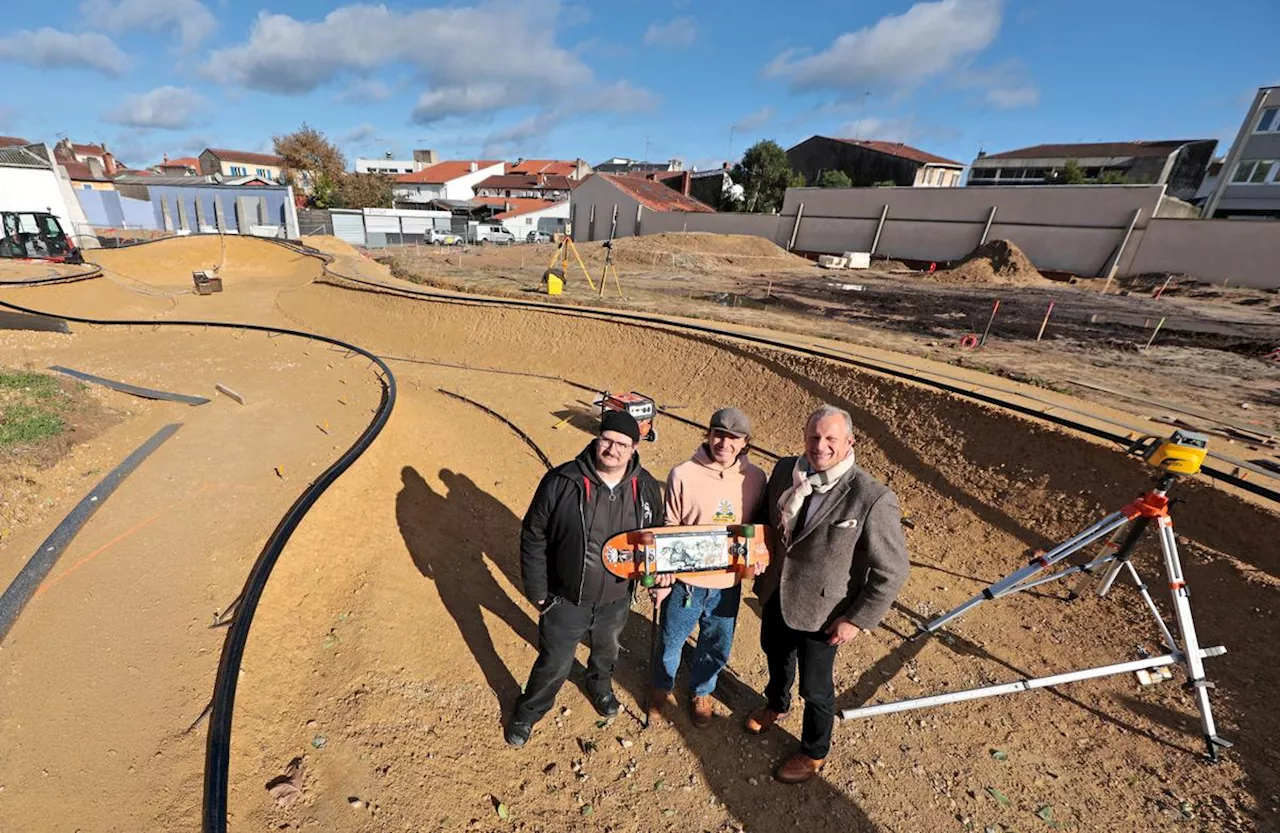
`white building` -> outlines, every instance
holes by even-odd
[[[413,160],[401,160],[386,158],[367,159],[358,157],[355,162],[355,173],[370,173],[394,175],[412,173],[419,169]]]
[[[99,243],[75,194],[70,179],[50,161],[53,154],[47,145],[31,144],[23,146],[0,147],[0,211],[31,212],[49,212],[57,218],[64,231],[79,248],[97,247]]]
[[[471,200],[475,195],[474,186],[492,176],[505,174],[505,165],[504,161],[476,160],[454,160],[435,164],[416,172],[396,175],[393,190],[395,202],[423,203],[438,199],[462,201]]]
[[[564,231],[570,216],[570,202],[566,200],[548,200],[528,198],[512,198],[508,199],[488,198],[478,199],[501,210],[492,217],[516,237],[517,241],[524,241],[530,232],[536,230],[553,234]]]

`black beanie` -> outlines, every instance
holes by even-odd
[[[640,432],[638,422],[628,413],[616,410],[606,410],[601,418],[600,432],[611,431],[627,435],[636,445],[640,440]]]

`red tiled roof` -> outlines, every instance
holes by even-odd
[[[511,209],[500,212],[494,215],[494,219],[505,219],[547,209],[554,206],[564,204],[563,201],[548,200],[532,198],[507,198],[481,197],[472,201],[495,207],[504,207],[509,205]]]
[[[983,159],[1089,158],[1106,157],[1138,157],[1167,156],[1181,146],[1192,142],[1209,141],[1213,140],[1162,140],[1154,141],[1112,142],[1064,144],[1044,144],[987,155]]]
[[[635,199],[647,208],[658,211],[708,212],[714,213],[714,209],[669,187],[662,182],[630,176],[595,173],[590,176],[600,176]]]
[[[168,160],[167,162],[162,162],[154,166],[160,168],[193,168],[198,170],[200,166],[199,159],[195,157],[181,157]]]
[[[394,180],[399,183],[414,184],[443,184],[472,172],[469,167],[473,162],[477,167],[477,171],[482,171],[486,168],[505,164],[499,160],[456,160],[438,163],[413,173],[395,175]]]
[[[16,137],[4,136],[0,136],[0,147],[8,147],[23,146],[32,144],[25,139]]]
[[[67,173],[70,179],[74,181],[88,181],[103,182],[110,181],[107,177],[95,175],[87,163],[75,161],[61,161],[60,159],[59,164]]]
[[[901,143],[897,143],[873,140],[864,140],[837,138],[836,141],[865,148],[870,150],[924,164],[944,165],[964,168],[963,163],[941,157]]]
[[[539,174],[569,176],[576,171],[577,165],[576,161],[554,160],[544,160],[526,159],[508,166],[508,172],[515,174]]]
[[[92,144],[81,144],[71,143],[71,150],[76,154],[88,156],[101,156],[106,152],[104,147]]]
[[[274,155],[223,149],[208,148],[205,152],[210,153],[222,161],[229,162],[243,162],[251,164],[284,167],[285,161],[281,158]]]
[[[549,175],[543,176],[518,174],[493,175],[473,186],[476,190],[484,188],[517,190],[522,189],[566,190],[571,189],[571,181],[565,175]]]

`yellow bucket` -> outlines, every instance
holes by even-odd
[[[547,294],[552,295],[561,295],[562,293],[564,282],[560,277],[554,274],[547,275]]]

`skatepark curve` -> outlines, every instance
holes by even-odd
[[[134,320],[135,324],[29,337],[25,356],[158,386],[241,376],[272,404],[251,430],[233,405],[208,415],[192,448],[245,490],[220,502],[183,504],[173,516],[215,536],[204,510],[244,518],[248,529],[226,547],[238,567],[210,573],[225,602],[263,563],[264,544],[283,543],[246,637],[229,750],[226,796],[231,830],[303,825],[312,820],[331,830],[497,822],[488,795],[518,808],[526,830],[593,828],[577,798],[612,814],[618,829],[664,829],[674,816],[710,828],[732,818],[749,829],[772,829],[802,817],[813,830],[901,828],[905,817],[943,826],[962,816],[996,818],[964,790],[996,777],[1018,801],[1053,803],[1062,818],[1129,826],[1123,798],[1143,807],[1142,784],[1124,786],[1124,770],[1148,771],[1203,801],[1212,817],[1252,819],[1275,786],[1264,690],[1273,679],[1266,636],[1251,628],[1252,612],[1274,605],[1276,515],[1251,497],[1195,479],[1182,483],[1178,523],[1205,640],[1224,641],[1232,653],[1214,664],[1226,734],[1241,746],[1208,777],[1184,747],[1190,702],[1175,692],[1131,692],[1119,681],[977,704],[841,727],[841,748],[820,788],[802,794],[746,784],[768,779],[769,747],[716,744],[683,724],[643,736],[627,724],[599,730],[577,692],[561,694],[573,711],[534,735],[560,773],[526,783],[528,760],[502,747],[497,720],[532,658],[534,616],[516,588],[515,529],[543,466],[514,430],[436,389],[455,390],[503,415],[555,461],[574,455],[586,441],[591,409],[564,377],[611,389],[638,389],[694,418],[730,402],[751,412],[761,446],[795,453],[804,414],[823,401],[847,407],[857,422],[859,464],[894,487],[912,519],[913,578],[886,627],[843,656],[838,675],[843,705],[1112,659],[1148,637],[1141,612],[1126,602],[1013,598],[920,645],[899,642],[920,616],[946,609],[1020,563],[1023,551],[1064,537],[1144,488],[1150,472],[1106,443],[975,400],[783,345],[744,344],[665,321],[647,324],[590,313],[429,296],[398,283],[361,255],[329,240],[326,260],[270,242],[212,236],[165,241],[102,255],[103,276],[75,284],[0,289],[0,300],[49,314]],[[357,344],[395,370],[400,396],[376,443],[305,512],[297,503],[343,453],[362,439],[385,399],[369,358],[350,361]],[[70,630],[53,588],[0,656],[23,669],[5,688],[6,706],[31,695],[37,629]],[[122,809],[135,830],[194,825],[201,803],[182,791],[130,787]],[[649,782],[690,783],[653,808],[605,788],[633,756],[613,735],[652,747],[634,766]],[[78,782],[73,772],[37,777],[10,771],[0,803],[20,820],[37,819],[35,800]],[[172,675],[169,704],[195,719],[218,679],[208,645],[194,673]],[[641,452],[659,477],[697,446],[697,429],[666,420],[662,439]],[[759,620],[746,604],[731,666],[746,698],[764,670],[753,648]],[[262,359],[283,349],[285,329],[317,333],[343,344],[342,353],[294,346],[279,372],[265,376]],[[146,772],[161,780],[177,766],[190,788],[192,741],[158,736],[161,757]],[[269,456],[296,455],[282,468],[309,473],[252,510],[244,500],[265,481],[280,487]],[[190,270],[216,265],[226,245],[223,297],[190,294]],[[998,742],[1040,762],[1024,772],[993,772],[986,745]],[[301,800],[284,806],[263,788],[299,760]],[[586,786],[570,772],[580,738],[603,732]],[[36,739],[19,731],[21,767],[51,756],[70,763],[75,750],[35,749]],[[90,793],[100,791],[117,770],[98,761],[81,766]],[[640,660],[632,656],[618,683],[633,701],[640,692]],[[1114,799],[1084,783],[1102,756],[1119,763],[1103,766]],[[643,615],[637,612],[623,646],[642,655]],[[68,823],[87,818],[88,799],[52,810]],[[292,398],[316,392],[314,413],[290,414]],[[156,404],[123,433],[172,414]],[[353,412],[319,432],[314,416],[335,410]],[[270,530],[283,516],[298,528],[287,544]],[[265,434],[257,451],[228,451],[255,431]],[[107,521],[129,503],[124,491],[99,513]],[[62,729],[76,728],[84,715],[65,714]],[[182,462],[175,459],[167,475],[182,480]],[[1159,569],[1145,552],[1147,579]]]

